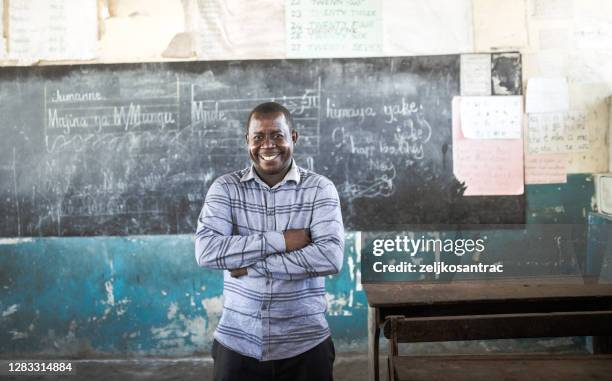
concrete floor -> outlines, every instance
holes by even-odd
[[[62,380],[75,381],[79,380],[92,381],[105,381],[109,380],[118,381],[128,380],[143,381],[201,381],[212,380],[212,360],[209,356],[203,358],[155,359],[138,359],[128,360],[120,359],[90,360],[70,360],[74,369],[76,369],[76,374],[72,376],[0,376],[0,380]],[[335,381],[366,381],[368,376],[367,365],[367,356],[363,354],[343,354],[337,356],[334,367],[334,373]]]

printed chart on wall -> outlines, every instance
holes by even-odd
[[[396,230],[412,224],[524,223],[524,199],[523,195],[465,196],[465,185],[453,175],[452,118],[451,99],[459,94],[459,55],[391,58],[211,62],[104,65],[4,69],[0,74],[0,169],[3,180],[0,189],[0,236],[107,235],[192,233],[207,190],[217,176],[249,166],[243,135],[246,116],[256,104],[274,99],[291,109],[300,138],[295,150],[297,164],[329,177],[337,186],[347,230]]]

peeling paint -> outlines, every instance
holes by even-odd
[[[218,297],[214,297],[202,300],[201,303],[208,315],[213,314],[221,314],[223,307],[223,298],[224,297],[220,296]]]
[[[130,302],[131,301],[127,298],[124,298],[120,300],[117,305],[116,312],[117,316],[121,316],[125,314],[127,311],[127,306]]]
[[[106,304],[109,306],[114,306],[115,304],[113,290],[113,285],[112,281],[108,280],[110,281],[105,282],[106,295],[107,297]]]
[[[14,304],[9,307],[9,308],[2,312],[2,316],[3,318],[11,315],[17,312],[19,307],[17,304]]]
[[[208,333],[206,329],[206,320],[200,316],[190,319],[179,313],[177,320],[175,318],[171,323],[164,326],[151,328],[151,333],[154,339],[158,341],[158,349],[163,350],[164,354],[182,353],[182,346],[190,342],[197,346],[202,346],[208,339]]]
[[[29,337],[29,335],[28,334],[24,332],[20,332],[15,330],[12,330],[8,332],[11,333],[12,337],[11,339],[14,340],[25,339]]]
[[[347,259],[347,263],[349,272],[349,276],[352,282],[353,280],[354,282],[355,274],[355,265],[354,261],[352,257],[348,257]]]
[[[356,291],[363,291],[361,280],[361,247],[362,239],[361,234],[363,234],[359,231],[354,233],[355,259],[356,257],[355,263],[357,267],[355,274],[355,287]]]
[[[326,297],[328,305],[328,314],[331,316],[352,316],[351,311],[345,308],[349,305],[349,301],[347,299],[344,295],[335,295],[330,293],[326,293]]]
[[[34,240],[31,238],[0,238],[0,245],[11,245],[23,243],[31,242]]]
[[[175,318],[178,310],[178,306],[177,303],[173,302],[171,302],[169,308],[168,307],[167,318],[169,320],[171,320]]]

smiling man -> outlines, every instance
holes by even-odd
[[[297,166],[293,158],[293,150],[298,137],[288,110],[280,104],[269,102],[258,106],[251,112],[247,121],[246,143],[252,164],[249,168],[222,176],[211,184],[199,217],[195,241],[195,256],[199,266],[224,270],[224,309],[215,333],[212,351],[215,380],[322,380],[331,380],[335,354],[326,318],[325,275],[338,273],[342,265],[344,232],[337,192],[332,182],[326,178]]]

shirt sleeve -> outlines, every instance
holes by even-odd
[[[250,276],[263,276],[276,279],[291,280],[296,280],[333,274],[338,273],[342,267],[344,248],[344,230],[339,199],[335,186],[326,178],[315,197],[312,221],[309,227],[312,243],[301,249],[285,253],[280,252],[269,255],[257,262],[247,270]]]
[[[217,180],[211,186],[207,193],[204,205],[198,218],[197,229],[195,235],[195,258],[199,266],[215,269],[234,269],[249,266],[263,259],[268,255],[286,250],[282,232],[273,231],[243,236],[239,235],[233,235],[235,225],[232,218],[231,203],[227,188]]]

